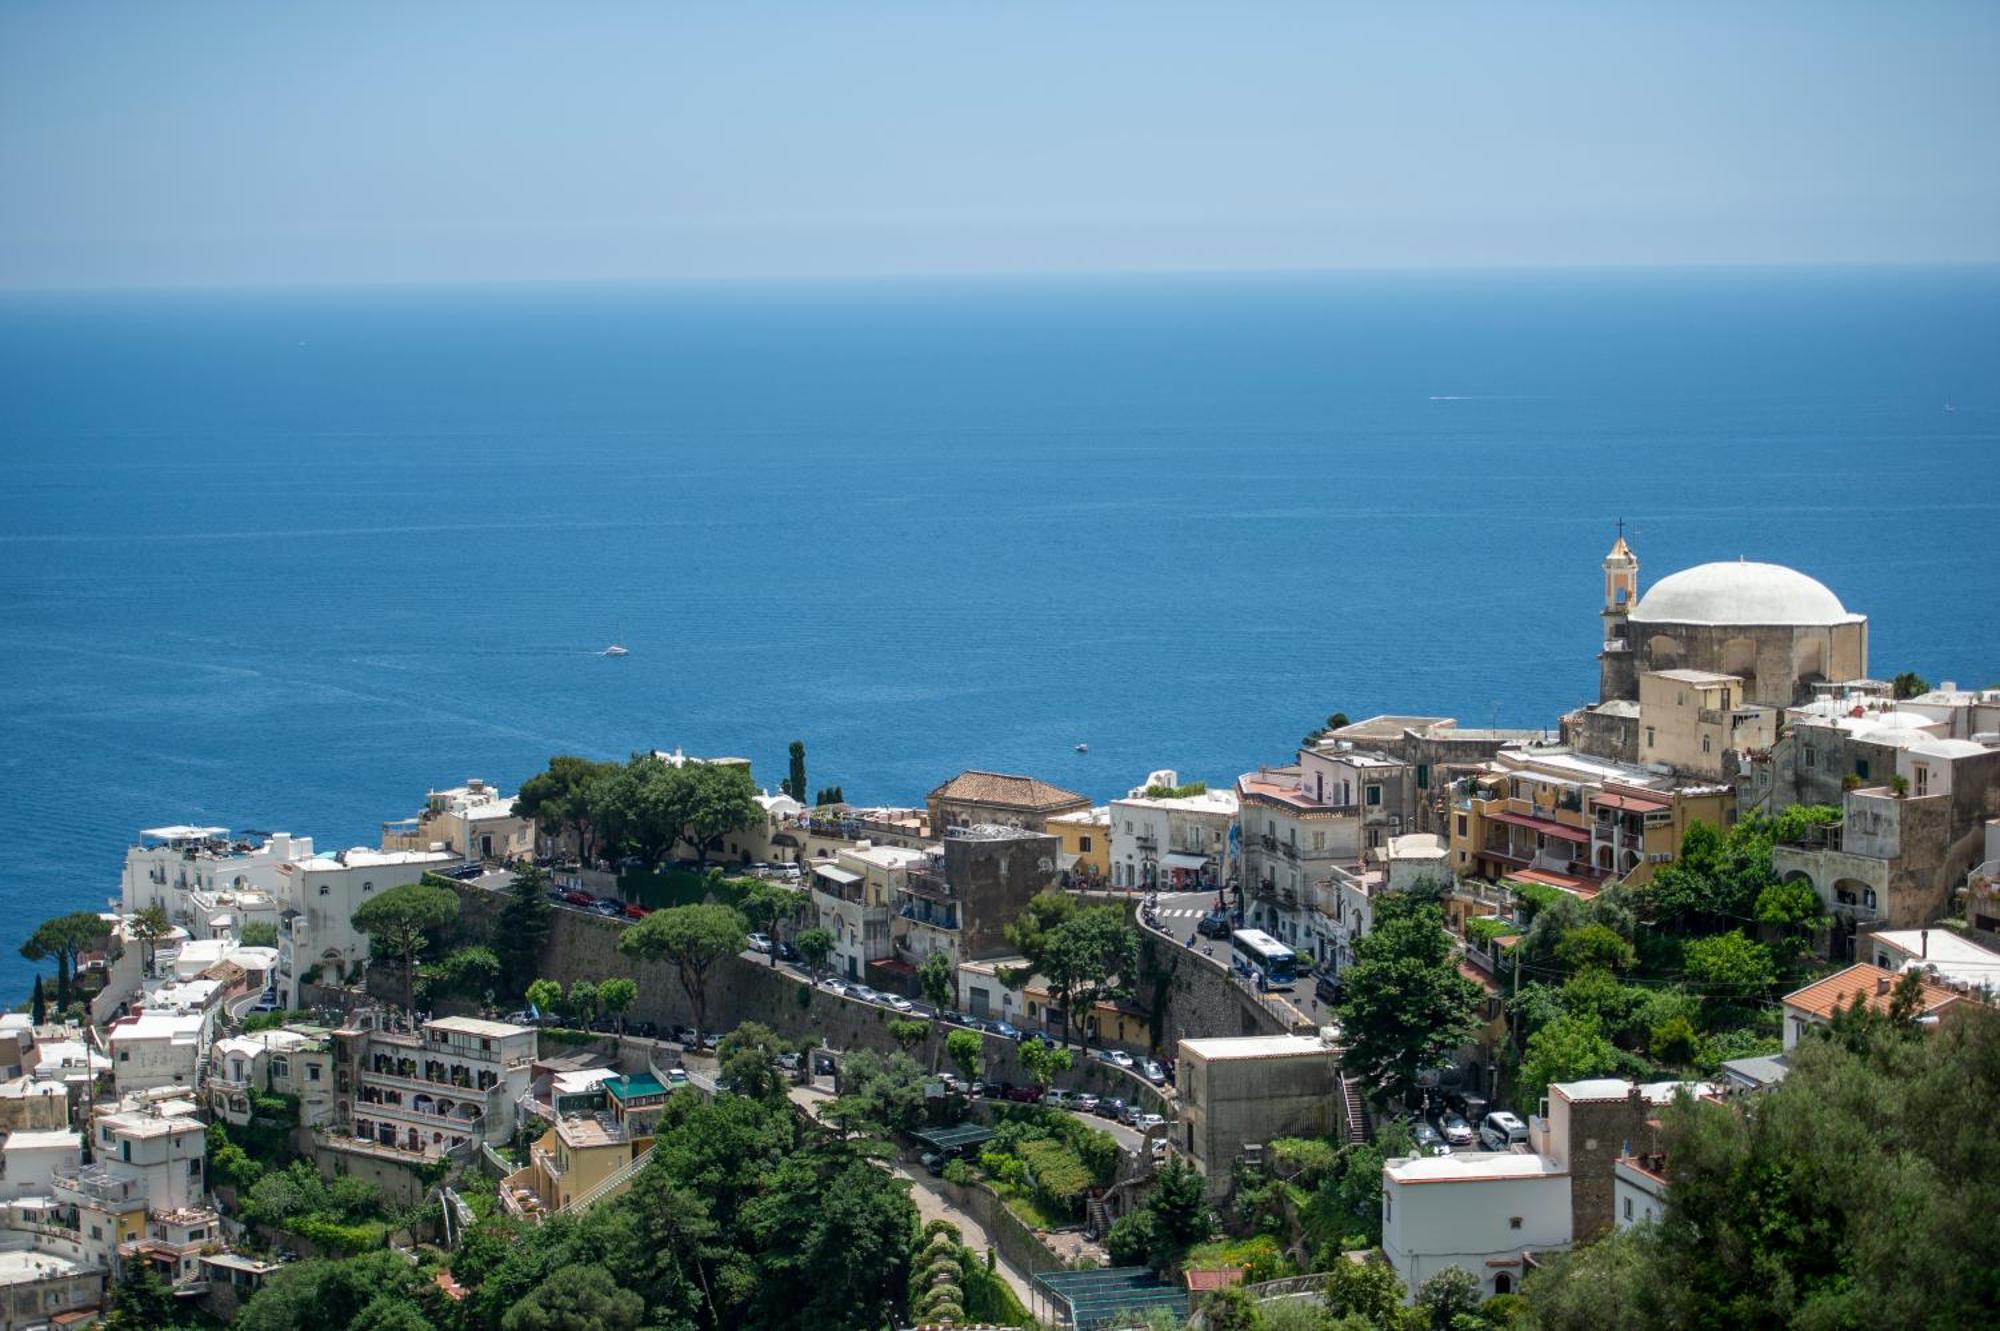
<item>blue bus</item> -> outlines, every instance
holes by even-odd
[[[1249,975],[1253,967],[1260,972],[1269,986],[1275,988],[1290,986],[1296,978],[1296,964],[1294,952],[1267,933],[1253,929],[1238,929],[1232,935],[1233,964],[1238,974]]]

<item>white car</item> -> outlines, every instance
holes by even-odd
[[[1136,1062],[1130,1053],[1120,1050],[1109,1051],[1108,1061],[1117,1066],[1127,1069],[1133,1069]]]
[[[1050,1087],[1046,1091],[1041,1102],[1045,1106],[1053,1108],[1066,1108],[1072,1103],[1072,1093],[1061,1088]]]
[[[880,994],[880,999],[893,1009],[900,1012],[910,1012],[914,1010],[914,1004],[907,998],[899,995],[887,994]]]
[[[676,1087],[688,1084],[689,1078],[685,1068],[675,1067],[667,1070],[667,1079],[669,1086]]]
[[[751,932],[747,939],[750,949],[762,954],[769,954],[772,950],[772,941],[769,936],[761,932]]]
[[[1143,1133],[1165,1125],[1166,1120],[1160,1115],[1152,1113],[1145,1113],[1139,1115],[1131,1125]]]

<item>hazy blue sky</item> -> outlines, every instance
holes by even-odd
[[[1336,5],[994,4],[43,4],[16,0],[0,9],[0,285],[37,286],[1582,263],[1970,260],[2000,259],[2000,3],[1525,3]]]

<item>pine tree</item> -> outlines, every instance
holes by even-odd
[[[42,976],[37,974],[34,983],[31,1004],[33,1024],[38,1027],[47,1023],[47,1009]]]
[[[793,740],[789,747],[790,766],[788,778],[781,784],[783,792],[803,804],[806,794],[806,772],[805,759],[806,749],[803,740]]]

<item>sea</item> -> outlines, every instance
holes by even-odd
[[[616,758],[650,747],[746,756],[774,787],[794,738],[808,745],[808,782],[865,803],[909,803],[965,767],[1029,773],[1104,799],[1162,769],[1215,784],[1289,755],[1332,712],[1449,714],[1465,725],[1545,726],[1595,696],[1602,558],[1623,524],[1647,582],[1690,564],[1743,557],[1797,566],[1871,618],[1871,669],[1983,686],[2000,680],[2000,268],[1928,267],[985,279],[853,283],[27,294],[0,297],[0,1002],[23,996],[33,973],[14,948],[40,918],[115,898],[122,853],[140,827],[189,822],[310,834],[324,848],[374,844],[382,821],[414,815],[428,790],[479,776],[511,790],[557,752]]]

